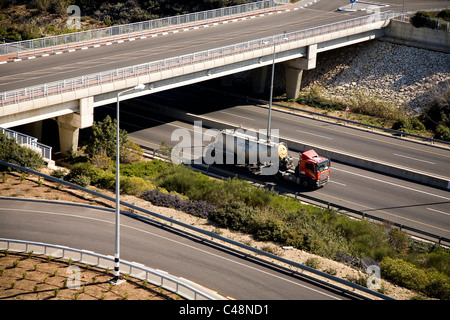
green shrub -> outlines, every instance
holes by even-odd
[[[444,19],[442,20],[450,21],[450,9],[443,9],[445,10],[441,10],[437,15],[437,18]]]
[[[13,164],[20,166],[29,168],[34,170],[38,169],[44,165],[45,163],[43,159],[39,154],[28,148],[20,146],[15,140],[9,138],[4,134],[0,132],[0,160]]]
[[[67,174],[65,170],[59,169],[55,169],[57,170],[53,170],[52,174],[51,172],[51,176],[52,176],[59,179],[63,179]]]
[[[311,257],[306,260],[304,264],[309,267],[316,269],[319,269],[320,265],[320,263],[319,259],[315,257]]]
[[[343,216],[339,216],[336,221],[335,227],[342,231],[344,235],[350,244],[350,253],[355,256],[372,258],[379,261],[384,257],[390,255],[392,252],[388,235],[384,231],[383,227],[371,223],[366,220],[354,220]]]
[[[385,257],[380,265],[382,276],[400,286],[423,293],[430,297],[441,299],[450,299],[450,278],[447,276],[433,269],[427,269],[427,270],[418,268],[413,264],[400,259]]]
[[[401,117],[396,120],[392,126],[392,129],[405,132],[423,131],[426,130],[425,125],[417,118],[413,118]]]
[[[115,176],[112,172],[103,170],[96,167],[89,162],[82,162],[74,165],[71,170],[69,174],[65,176],[65,180],[84,186],[87,182],[89,177],[89,182],[98,187],[105,188],[112,188],[115,184]]]
[[[423,11],[418,11],[410,20],[411,24],[415,27],[417,28],[426,27],[434,28],[434,24],[432,20],[429,19],[433,17],[432,16],[430,13]]]
[[[246,207],[245,204],[235,201],[225,205],[209,215],[209,220],[214,223],[221,227],[229,228],[229,229],[243,232],[247,232],[252,233],[250,227],[249,227],[253,218],[256,213],[257,209]]]
[[[80,175],[75,176],[71,179],[71,183],[72,182],[82,187],[86,187],[90,185],[91,183],[91,178],[88,176],[82,174]]]
[[[182,166],[175,166],[168,172],[160,175],[156,180],[156,185],[164,188],[170,191],[175,191],[186,196],[192,200],[203,200],[215,205],[214,201],[219,195],[221,185],[220,184],[221,182],[210,179],[209,177],[198,172],[195,172]]]
[[[301,93],[297,99],[298,103],[326,110],[345,110],[345,106],[342,102],[324,97],[324,89],[319,86],[314,86],[307,92]]]
[[[120,180],[120,187],[122,191],[123,192],[127,194],[132,195],[138,196],[142,194],[144,192],[149,189],[154,189],[155,187],[151,182],[147,181],[142,178],[136,177],[122,177]]]
[[[445,141],[450,141],[450,128],[442,124],[440,124],[436,127],[436,131],[434,137],[434,138]]]
[[[171,165],[161,160],[156,159],[151,161],[143,161],[137,162],[130,164],[120,165],[120,171],[121,175],[127,176],[131,176],[143,178],[154,179],[160,175],[167,173],[171,169]]]
[[[113,188],[115,187],[116,177],[115,173],[105,170],[96,170],[94,175],[91,177],[92,181],[92,184],[100,188],[109,189]]]
[[[412,290],[421,291],[425,287],[427,282],[427,278],[426,274],[423,270],[419,269],[412,264],[401,259],[385,257],[380,264],[382,275],[385,278],[392,281],[398,285],[403,286]]]

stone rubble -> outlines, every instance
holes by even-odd
[[[324,88],[326,96],[336,98],[347,98],[358,93],[366,94],[381,100],[389,102],[398,107],[405,106],[418,111],[434,98],[432,97],[446,89],[450,89],[450,54],[443,53],[394,44],[383,41],[376,40],[317,54],[317,68],[303,71],[302,91],[308,90],[317,85]]]

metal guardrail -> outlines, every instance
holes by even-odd
[[[130,78],[153,74],[174,69],[224,58],[230,56],[267,48],[274,48],[274,43],[278,46],[282,44],[340,31],[394,18],[403,14],[391,11],[384,12],[343,21],[327,25],[259,39],[190,54],[132,66],[88,75],[26,88],[0,93],[1,106],[9,105],[32,100],[74,91],[104,84],[112,83]]]
[[[387,300],[393,300],[393,298],[372,290],[366,287],[357,284],[315,269],[307,266],[303,264],[291,261],[278,256],[256,248],[219,235],[211,231],[207,231],[196,227],[159,214],[120,200],[120,204],[133,210],[133,212],[121,211],[121,214],[144,220],[153,220],[144,216],[134,213],[134,211],[138,211],[156,218],[187,229],[208,237],[210,239],[216,239],[262,256],[265,256],[273,260],[276,260],[294,267],[308,272],[314,275],[328,280],[321,280],[312,276],[302,275],[321,283],[326,286],[335,288],[339,290],[343,290],[342,286],[334,285],[328,282],[330,280],[354,290],[358,290],[372,296]],[[110,197],[106,195],[77,185],[39,172],[2,161],[0,159],[0,165],[6,166],[33,174],[41,177],[47,180],[59,183],[67,186],[107,200],[115,202],[115,198]]]
[[[114,257],[100,254],[91,251],[44,243],[12,239],[0,238],[0,249],[28,253],[32,251],[35,254],[42,254],[56,258],[71,260],[74,262],[82,263],[101,268],[113,268],[114,264]],[[198,289],[181,280],[169,275],[147,267],[138,263],[121,260],[121,272],[135,278],[142,280],[146,280],[150,283],[175,293],[187,299],[194,300],[216,300],[217,297],[206,293],[205,290]],[[18,247],[13,248],[12,244],[22,245],[23,249]],[[49,253],[49,249],[53,249],[53,252]],[[128,270],[124,270],[124,266],[128,267]],[[7,243],[3,248],[2,243]],[[94,258],[89,260],[87,257]]]
[[[24,146],[36,152],[41,155],[44,159],[51,160],[52,156],[52,147],[41,143],[37,142],[38,139],[15,131],[3,128],[0,128],[1,132],[9,138],[14,139],[19,145]]]
[[[53,49],[62,48],[69,49],[75,46],[100,43],[105,39],[112,41],[129,38],[135,36],[142,36],[152,34],[166,30],[171,31],[174,29],[194,27],[204,23],[210,23],[219,22],[225,19],[230,19],[244,16],[245,14],[268,10],[289,4],[289,0],[264,0],[251,3],[204,11],[152,20],[83,31],[54,36],[22,41],[0,45],[0,55],[15,54],[19,59],[20,53],[30,51],[36,53],[43,49],[49,48]]]

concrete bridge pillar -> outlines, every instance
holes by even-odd
[[[285,67],[286,89],[286,95],[287,99],[296,99],[298,96],[300,90],[303,71],[304,70],[314,69],[316,66],[317,48],[317,44],[309,46],[307,50],[307,54],[306,58],[300,58],[288,61],[284,63]]]
[[[252,88],[254,93],[258,93],[259,94],[264,93],[267,76],[267,74],[268,66],[264,66],[253,70],[252,73]]]
[[[66,116],[62,116],[57,118],[59,131],[60,147],[61,153],[65,155],[72,154],[76,154],[78,147],[79,132],[79,128],[71,125],[64,122]]]
[[[57,117],[58,126],[59,130],[60,148],[63,154],[72,153],[72,154],[76,153],[78,148],[79,130],[80,129],[89,127],[93,125],[94,108],[93,103],[93,97],[87,97],[79,100],[79,110],[77,113],[73,113]]]

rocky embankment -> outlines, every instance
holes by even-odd
[[[318,54],[316,69],[304,71],[302,82],[302,91],[307,90],[315,86],[320,86],[325,89],[323,94],[335,98],[345,98],[360,93],[374,97],[380,100],[390,102],[397,106],[408,106],[412,109],[416,109],[426,104],[445,89],[450,89],[450,55],[443,53],[426,50],[375,40]]]

